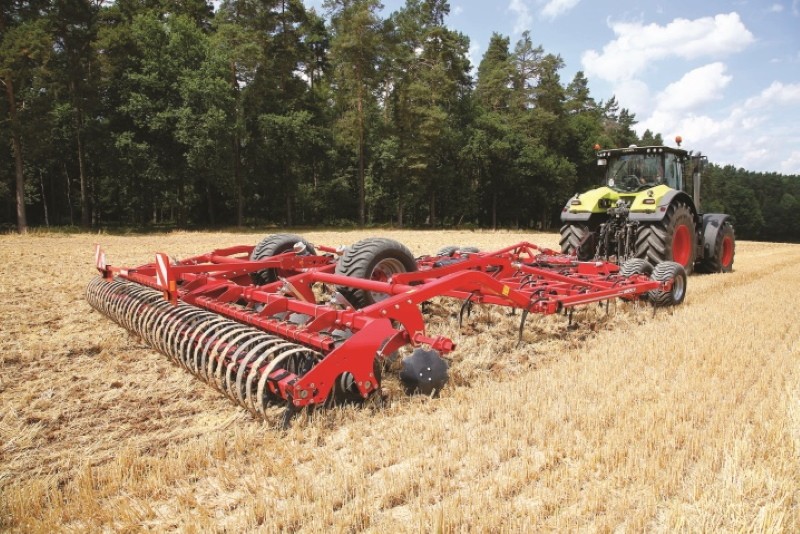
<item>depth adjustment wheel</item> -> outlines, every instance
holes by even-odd
[[[316,255],[315,249],[310,243],[300,236],[293,234],[275,234],[266,236],[262,241],[257,244],[250,255],[250,260],[260,260],[281,254],[294,249],[296,245],[301,244],[304,248],[299,255]],[[277,281],[279,276],[284,276],[288,274],[283,272],[279,269],[266,269],[251,274],[251,278],[256,285],[264,285]]]
[[[672,284],[669,290],[656,289],[649,292],[648,297],[655,307],[661,307],[676,306],[681,304],[685,298],[687,285],[687,274],[683,266],[675,262],[667,261],[657,264],[651,276],[652,280],[664,283],[672,281]]]
[[[336,265],[336,274],[351,277],[384,282],[388,282],[393,275],[406,272],[413,272],[417,270],[417,264],[412,254],[407,247],[395,240],[383,238],[368,238],[356,243],[347,249]],[[337,286],[337,290],[357,309],[363,308],[385,299],[390,295],[385,293],[375,292],[344,286]]]

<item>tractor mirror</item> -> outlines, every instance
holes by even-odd
[[[598,166],[606,166],[607,164],[607,159],[603,158],[599,158],[597,161]]]

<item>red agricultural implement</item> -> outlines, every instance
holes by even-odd
[[[521,309],[520,336],[528,313],[551,314],[570,311],[577,306],[617,299],[647,299],[655,306],[679,305],[685,296],[686,275],[681,265],[664,261],[653,269],[645,260],[633,259],[620,267],[606,262],[585,262],[524,242],[489,253],[449,247],[434,256],[414,257],[404,245],[390,239],[368,238],[346,248],[315,246],[296,235],[280,234],[266,237],[258,246],[236,246],[177,261],[160,252],[155,262],[129,269],[107,265],[104,252],[97,246],[96,264],[101,276],[90,281],[86,299],[93,306],[173,359],[177,364],[226,393],[231,399],[265,418],[267,405],[278,403],[286,405],[284,424],[301,408],[363,400],[380,390],[382,362],[404,345],[416,348],[402,363],[400,378],[407,392],[437,395],[447,380],[447,362],[442,357],[456,348],[449,338],[427,334],[421,304],[438,297],[462,301],[462,315],[474,302]]]

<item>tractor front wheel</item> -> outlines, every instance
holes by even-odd
[[[665,261],[671,261],[680,264],[689,275],[694,267],[696,232],[694,219],[691,209],[685,204],[679,202],[671,205],[663,219],[659,222],[640,225],[637,235],[636,244],[636,256],[647,260],[652,264],[656,265]]]
[[[560,228],[560,245],[562,253],[570,255],[575,254],[579,261],[589,261],[595,256],[595,240],[589,227],[581,224],[566,224]]]

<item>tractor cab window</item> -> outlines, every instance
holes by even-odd
[[[674,189],[682,189],[682,169],[677,157],[675,154],[668,153],[664,155],[665,159],[665,184]]]
[[[609,187],[619,192],[637,192],[664,183],[664,171],[663,154],[625,154],[611,160],[607,174],[607,183]]]

